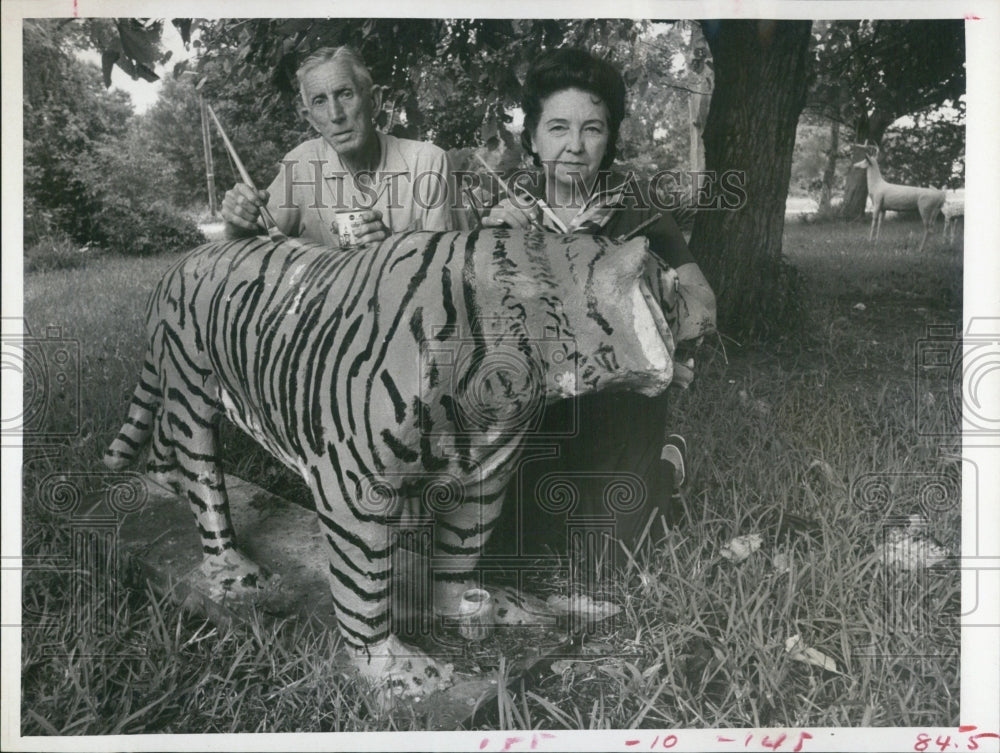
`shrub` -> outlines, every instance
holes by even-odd
[[[78,162],[74,172],[89,207],[87,239],[108,250],[128,255],[147,255],[187,248],[204,242],[205,238],[194,223],[167,200],[178,182],[176,171],[161,154],[153,150],[149,137],[139,127],[133,127],[122,137],[105,141]]]
[[[205,242],[205,236],[191,220],[164,202],[155,202],[148,206],[137,205],[119,198],[114,201],[109,201],[96,212],[92,239],[104,249],[129,256],[143,256],[188,249]]]

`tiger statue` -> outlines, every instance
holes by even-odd
[[[271,576],[238,549],[219,459],[218,416],[226,416],[305,480],[312,494],[329,559],[329,581],[340,632],[363,676],[387,684],[394,695],[418,696],[450,685],[452,667],[399,640],[391,631],[389,599],[394,522],[427,516],[428,485],[447,486],[456,502],[433,511],[435,568],[432,574],[434,614],[455,614],[463,590],[477,584],[474,568],[495,523],[523,445],[545,405],[560,398],[607,389],[626,389],[655,396],[671,383],[674,339],[661,307],[677,273],[654,260],[643,237],[620,244],[592,236],[498,229],[489,231],[414,232],[345,252],[302,241],[256,238],[202,245],[165,272],[147,306],[148,349],[125,423],[105,454],[104,463],[115,470],[126,465],[148,444],[147,471],[190,503],[203,546],[202,571],[223,593],[253,592]],[[503,612],[514,622],[527,619],[512,599]]]

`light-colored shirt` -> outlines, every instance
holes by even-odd
[[[310,139],[289,152],[282,161],[279,173],[269,187],[268,207],[280,228],[287,234],[334,246],[339,246],[336,211],[376,209],[382,213],[382,222],[394,233],[420,229],[438,231],[464,228],[464,222],[458,211],[453,210],[453,180],[446,153],[433,144],[400,138],[377,132],[380,145],[379,165],[373,171],[364,171],[354,175],[344,166],[336,152],[323,138]]]

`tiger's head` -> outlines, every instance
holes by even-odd
[[[648,242],[642,237],[622,244],[587,235],[558,235],[536,231],[482,231],[475,242],[475,315],[483,332],[478,345],[470,348],[463,359],[456,394],[461,404],[484,410],[483,423],[495,423],[522,416],[540,403],[607,389],[633,391],[652,397],[668,387],[673,375],[674,340],[649,282],[673,271],[661,269],[647,249]]]

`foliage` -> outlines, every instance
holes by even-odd
[[[99,19],[80,24],[46,20],[26,20],[24,27],[25,93],[24,100],[25,136],[25,222],[29,244],[60,251],[36,252],[32,265],[75,264],[87,257],[67,253],[64,235],[79,245],[90,244],[130,254],[146,254],[196,244],[203,239],[195,226],[166,203],[178,184],[177,170],[153,151],[147,134],[132,123],[132,108],[127,94],[106,92],[97,67],[79,60],[73,53],[88,40],[108,31]],[[129,24],[122,22],[114,28],[128,37]]]
[[[953,164],[959,161],[958,134],[964,123],[964,106],[961,99],[966,89],[964,21],[960,20],[895,20],[818,22],[814,25],[812,52],[816,71],[809,99],[809,109],[849,125],[855,143],[869,142],[880,146],[887,129],[902,116],[933,112],[939,108],[955,109],[955,113],[941,116],[956,121],[950,126],[942,126],[938,133],[946,143],[931,147],[933,156],[921,155],[916,147],[922,140],[919,133],[907,138],[915,146],[912,151],[904,149],[898,160],[908,164],[901,172],[936,178],[937,183],[962,183],[962,177],[951,175]],[[847,218],[855,218],[863,212],[867,192],[863,170],[857,169],[850,172],[843,212]],[[936,166],[921,165],[921,161],[930,163],[936,158],[943,158]],[[856,151],[851,161],[861,157]]]
[[[26,225],[37,237],[58,228],[81,242],[89,241],[92,228],[92,213],[85,189],[76,178],[73,168],[80,160],[92,155],[103,140],[123,135],[132,109],[127,94],[105,92],[97,67],[77,60],[72,53],[72,25],[50,20],[24,20],[24,180]]]
[[[896,123],[887,130],[883,139],[879,165],[885,177],[892,182],[908,185],[955,189],[964,186],[965,153],[964,102],[958,116],[935,109],[912,114],[912,123]]]
[[[506,165],[520,165],[520,147],[510,130],[511,112],[520,102],[520,83],[530,62],[544,49],[561,45],[581,45],[609,58],[620,67],[630,87],[629,116],[622,127],[622,165],[645,171],[682,164],[687,135],[687,90],[705,86],[687,67],[691,46],[700,39],[691,25],[620,21],[488,21],[431,19],[401,24],[398,20],[328,19],[196,21],[198,32],[192,43],[199,53],[196,71],[183,62],[175,67],[175,80],[165,82],[159,101],[146,116],[158,149],[187,175],[187,200],[205,200],[204,162],[195,84],[220,117],[256,183],[266,185],[274,175],[279,156],[310,132],[300,115],[294,71],[302,57],[318,47],[350,43],[362,52],[384,94],[383,112],[377,118],[381,128],[403,136],[430,140],[446,149],[482,149],[507,152]],[[225,168],[229,161],[213,130],[216,182],[220,193],[236,179]]]
[[[801,195],[817,193],[820,187],[823,172],[826,166],[830,137],[830,129],[826,123],[811,123],[802,118],[798,124],[790,178],[789,193]]]
[[[151,148],[149,135],[136,124],[122,137],[98,144],[92,152],[80,158],[74,168],[75,180],[81,187],[91,214],[90,240],[106,249],[129,255],[146,255],[192,247],[204,241],[204,237],[191,220],[178,212],[168,200],[179,182],[175,168]]]
[[[270,117],[262,115],[261,104],[266,98],[259,93],[267,84],[255,77],[224,82],[207,72],[200,92],[219,118],[245,166],[257,185],[263,189],[270,183],[277,171],[280,159],[290,147],[306,135],[309,126],[291,109]],[[170,198],[179,206],[207,205],[207,186],[200,103],[193,76],[181,76],[165,80],[157,102],[142,117],[143,127],[148,130],[152,148],[173,166],[181,177]],[[209,131],[213,157],[216,207],[221,203],[222,194],[241,179],[215,125],[210,122]],[[217,65],[205,65],[206,71],[214,71]]]
[[[857,141],[869,140],[878,144],[886,128],[900,117],[948,104],[956,105],[966,88],[964,21],[956,20],[915,20],[837,21],[815,25],[812,49],[816,73],[810,93],[808,108],[852,124]]]

